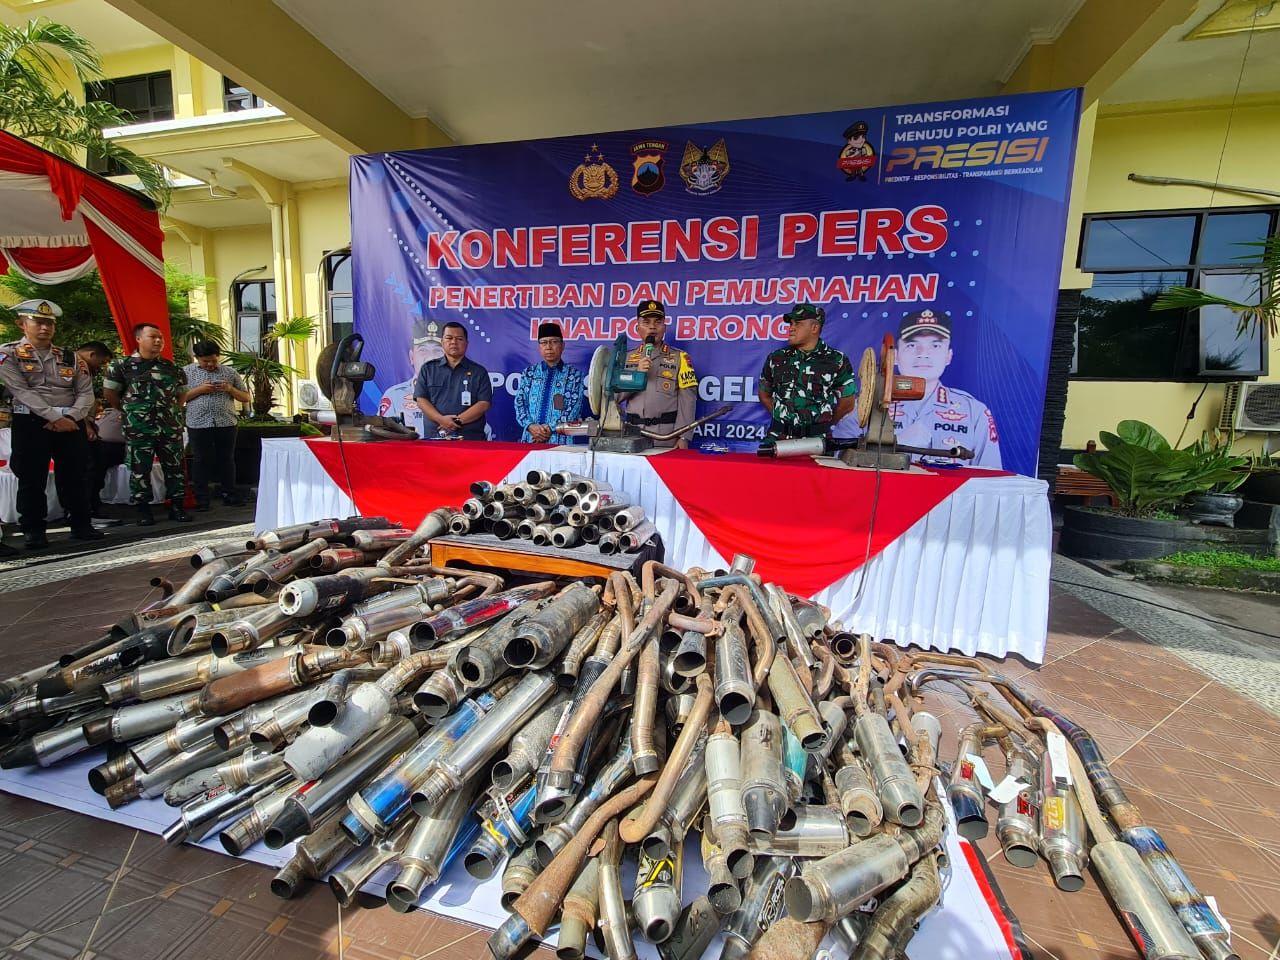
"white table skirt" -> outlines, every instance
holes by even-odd
[[[1015,654],[1035,663],[1042,662],[1046,640],[1051,552],[1051,519],[1045,482],[1020,476],[996,476],[967,481],[869,561],[813,596],[849,629],[899,644],[999,657]],[[721,556],[699,530],[644,457],[595,453],[593,471],[589,451],[532,449],[507,476],[522,479],[529,469],[567,469],[606,480],[643,508],[663,536],[668,564],[678,568],[726,568],[732,558]],[[264,440],[256,519],[257,530],[355,513],[355,507],[300,439]]]

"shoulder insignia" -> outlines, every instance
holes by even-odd
[[[698,382],[696,374],[686,352],[679,350],[679,362],[678,379],[677,384],[680,389],[692,388],[696,388]]]
[[[943,385],[939,384],[936,391],[936,403],[945,404],[949,402],[947,389]]]

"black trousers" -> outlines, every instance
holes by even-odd
[[[122,442],[108,442],[100,439],[89,443],[90,467],[87,478],[90,503],[94,509],[101,507],[101,493],[109,470],[125,462],[126,444]]]
[[[195,497],[199,501],[207,501],[209,497],[209,482],[215,481],[219,482],[221,495],[225,497],[235,494],[235,473],[234,452],[237,426],[188,429],[187,433],[192,460],[192,480]]]
[[[46,527],[47,505],[46,492],[49,461],[55,464],[55,484],[59,500],[69,517],[73,529],[90,526],[90,504],[85,479],[89,466],[88,440],[82,423],[75,432],[60,433],[45,429],[46,420],[35,414],[14,414],[12,424],[12,450],[10,468],[19,481],[17,504],[21,527],[24,533],[43,533]]]

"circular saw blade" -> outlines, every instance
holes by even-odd
[[[613,347],[602,346],[597,348],[592,357],[589,368],[586,389],[587,399],[592,413],[598,417],[602,416],[608,389],[607,380],[613,352]]]
[[[865,427],[868,423],[879,391],[877,359],[874,349],[869,347],[863,353],[858,370],[858,392],[855,405],[855,413],[860,426]]]

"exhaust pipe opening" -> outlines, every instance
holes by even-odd
[[[749,720],[753,709],[753,700],[743,694],[733,690],[724,694],[720,700],[719,707],[722,717],[734,726],[741,726]]]

